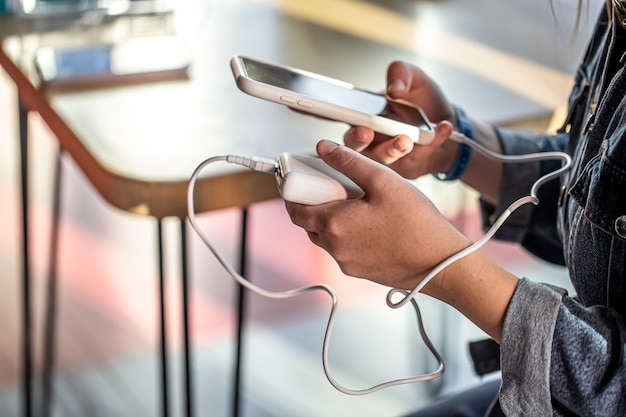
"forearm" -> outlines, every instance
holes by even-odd
[[[504,318],[519,279],[492,261],[481,252],[475,252],[449,266],[425,287],[423,292],[452,306],[498,342],[501,338]]]

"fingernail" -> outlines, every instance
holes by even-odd
[[[403,140],[395,140],[393,146],[394,144],[394,149],[402,153],[404,153],[405,149],[405,147],[402,141]]]
[[[438,123],[435,127],[435,134],[440,135],[444,135],[449,136],[452,132],[453,128],[452,130],[450,123]]]
[[[397,79],[395,80],[394,80],[388,85],[387,92],[390,93],[393,91],[398,92],[404,92],[406,89],[406,85],[403,80]]]
[[[323,155],[331,153],[331,152],[339,146],[338,144],[332,141],[328,140],[321,140],[318,144],[317,148],[318,154]]]
[[[402,135],[395,140],[393,144],[394,148],[395,149],[399,152],[403,154],[412,149],[412,140],[407,137],[403,135]]]

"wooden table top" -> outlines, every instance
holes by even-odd
[[[59,92],[42,90],[32,67],[33,52],[43,45],[61,46],[98,40],[105,36],[142,36],[146,26],[160,23],[123,17],[95,26],[73,23],[57,18],[0,17],[0,63],[16,83],[21,99],[30,109],[39,112],[57,136],[63,149],[71,156],[105,200],[115,206],[134,213],[159,217],[186,216],[186,183],[197,164],[209,157],[228,154],[255,155],[273,158],[285,151],[311,153],[318,139],[325,138],[341,141],[346,125],[306,117],[279,106],[246,95],[236,88],[229,66],[229,58],[237,53],[311,70],[373,90],[384,89],[386,67],[393,59],[405,59],[420,65],[438,81],[449,97],[474,115],[498,124],[549,113],[565,102],[576,63],[580,56],[594,13],[593,9],[576,36],[571,36],[574,6],[565,1],[556,3],[556,17],[551,14],[547,0],[383,1],[329,0],[264,0],[218,1],[182,0],[174,2],[175,12],[163,30],[175,33],[188,45],[191,56],[188,78]],[[222,163],[209,167],[197,187],[197,211],[242,206],[278,196],[273,177]],[[510,21],[493,17],[511,15]]]

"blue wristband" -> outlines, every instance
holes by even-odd
[[[455,161],[449,170],[445,174],[443,173],[433,174],[440,180],[447,181],[451,181],[459,179],[467,169],[472,155],[472,148],[466,144],[460,143]],[[469,139],[473,139],[473,132],[472,125],[462,109],[455,106],[455,112],[459,129],[459,132]]]

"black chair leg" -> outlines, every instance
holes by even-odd
[[[237,322],[237,327],[235,361],[234,391],[233,406],[233,417],[237,417],[240,415],[241,399],[242,362],[244,322],[245,312],[246,290],[243,286],[238,285],[238,289],[237,310],[236,314]],[[240,247],[240,261],[239,270],[241,275],[247,278],[246,262],[247,246],[248,210],[246,207],[242,211]]]
[[[184,381],[186,405],[186,413],[187,417],[192,417],[193,413],[192,379],[191,354],[189,324],[189,285],[187,263],[187,244],[186,219],[182,218],[180,223],[181,239],[181,273],[182,295],[182,303],[184,350]]]
[[[50,417],[53,403],[53,378],[55,351],[55,337],[57,308],[56,304],[57,298],[57,285],[58,281],[57,270],[60,213],[61,193],[61,177],[62,173],[61,160],[62,151],[59,149],[56,156],[53,183],[52,220],[48,276],[46,294],[46,308],[44,329],[43,352],[42,386],[41,417]]]
[[[181,275],[182,297],[183,333],[184,351],[184,390],[186,413],[187,417],[191,417],[193,414],[192,390],[191,347],[189,325],[189,285],[187,263],[187,244],[186,219],[181,219],[180,227],[181,237]],[[161,378],[162,416],[166,417],[169,413],[168,382],[168,365],[165,292],[164,244],[163,233],[163,220],[158,220],[158,251],[159,273],[159,295],[160,317]]]

